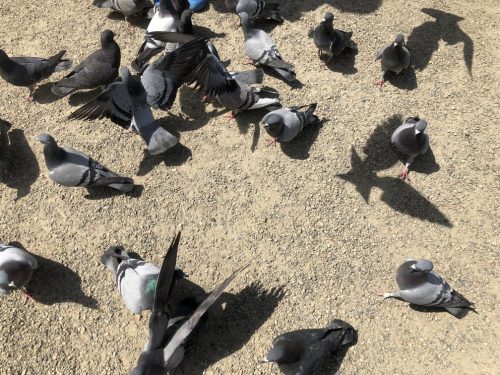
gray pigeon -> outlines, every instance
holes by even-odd
[[[250,19],[268,19],[276,21],[281,23],[281,22],[285,21],[280,13],[279,4],[271,2],[266,2],[263,0],[225,0],[226,7],[230,10],[236,12],[237,14],[246,13],[248,14]]]
[[[153,6],[150,0],[94,0],[93,4],[99,8],[108,8],[123,14],[128,25],[130,27],[129,18],[131,16],[144,11],[144,10],[152,7]]]
[[[273,139],[272,144],[276,144],[276,142],[288,142],[295,138],[302,130],[305,126],[319,123],[319,118],[314,113],[317,106],[317,102],[312,104],[300,107],[290,107],[278,109],[270,112],[263,117],[262,122],[264,127],[267,132]],[[305,112],[301,112],[300,109],[308,108]]]
[[[272,348],[266,356],[263,362],[273,362],[277,363],[284,374],[289,375],[310,375],[314,373],[327,358],[342,350],[347,348],[356,343],[357,338],[357,334],[353,327],[344,321],[335,319],[327,327],[320,329],[306,329],[289,332],[279,336],[274,339]]]
[[[398,34],[392,44],[381,49],[377,52],[376,60],[381,60],[381,68],[382,72],[381,76],[381,80],[376,83],[378,85],[382,88],[385,82],[385,76],[387,72],[392,72],[398,75],[405,69],[407,69],[410,65],[410,52],[405,45],[403,34]]]
[[[296,74],[294,70],[294,66],[284,61],[271,37],[264,31],[259,29],[250,28],[249,23],[249,18],[247,13],[244,12],[239,14],[242,24],[244,35],[244,50],[246,55],[255,63],[272,68],[288,82],[292,82],[296,80]]]
[[[324,20],[313,30],[313,39],[315,44],[318,49],[318,54],[321,59],[323,52],[329,57],[326,63],[328,65],[334,57],[339,55],[347,48],[356,49],[356,44],[351,40],[352,32],[346,32],[333,28],[334,15],[328,11],[324,16]]]
[[[52,75],[53,73],[67,69],[72,65],[72,60],[62,59],[66,51],[64,50],[53,56],[48,58],[28,57],[10,57],[0,48],[0,76],[9,83],[16,86],[29,87],[29,95],[28,99],[31,100],[34,92],[36,84]]]
[[[106,86],[114,82],[118,76],[118,69],[120,65],[120,61],[121,57],[120,48],[114,40],[115,34],[110,30],[104,30],[100,36],[101,48],[91,54],[78,65],[67,75],[53,86],[51,90],[56,95],[62,97],[80,89],[92,89],[100,86],[104,90]]]
[[[401,125],[395,130],[391,137],[391,141],[401,153],[408,156],[405,166],[400,176],[404,181],[408,177],[409,171],[409,167],[417,156],[426,153],[429,148],[429,137],[427,133],[427,122],[424,120],[417,117],[410,117]]]
[[[25,250],[12,246],[6,244],[0,243],[0,294],[8,294],[15,290],[22,290],[28,283],[31,280],[33,272],[38,266],[36,259]],[[24,292],[29,296],[25,290]]]
[[[461,318],[467,315],[468,311],[473,309],[474,303],[470,302],[462,295],[456,291],[444,280],[439,275],[433,271],[433,264],[430,260],[422,259],[418,260],[407,258],[403,264],[398,267],[396,275],[396,281],[400,289],[392,293],[382,293],[383,299],[390,298],[397,298],[415,305],[443,308],[456,317]]]
[[[171,318],[165,325],[165,314],[160,314],[161,319],[150,320],[150,338],[139,358],[136,367],[131,371],[131,375],[162,375],[179,366],[183,359],[185,350],[184,345],[189,336],[195,328],[202,317],[214,302],[218,299],[225,289],[234,278],[248,266],[248,264],[236,271],[214,290],[196,309],[189,317],[185,316],[179,316]],[[155,332],[154,340],[151,339],[151,331]]]
[[[44,144],[44,150],[45,163],[49,172],[49,178],[56,183],[63,186],[74,187],[108,186],[123,192],[130,192],[133,188],[134,184],[132,178],[122,177],[109,170],[85,154],[79,151],[69,147],[59,147],[53,137],[47,134],[41,134],[37,136],[37,140]]]
[[[121,246],[116,246],[108,249],[101,258],[101,262],[113,273],[113,279],[116,283],[119,291],[127,307],[132,313],[140,315],[142,311],[154,308],[155,293],[157,293],[157,287],[166,276],[157,266],[138,259],[131,258],[127,252]],[[180,235],[179,233],[169,247],[165,260],[169,259],[170,256],[176,256]],[[176,275],[177,278],[183,275],[182,270],[175,270],[175,258],[174,260],[172,275]],[[158,289],[163,292],[163,288]],[[170,283],[174,282],[171,279]]]

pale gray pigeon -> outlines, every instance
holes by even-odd
[[[474,303],[470,302],[462,295],[453,289],[446,281],[433,271],[433,264],[430,260],[422,259],[418,260],[407,258],[403,264],[398,267],[396,275],[396,281],[400,289],[392,293],[382,293],[383,299],[390,298],[397,298],[412,304],[422,306],[443,308],[456,317],[461,318],[467,315],[468,311],[473,309]]]
[[[268,19],[276,21],[281,23],[281,22],[285,21],[280,13],[279,4],[272,2],[267,2],[263,0],[225,0],[226,7],[230,10],[236,12],[237,14],[246,13],[248,14],[250,19]]]
[[[66,52],[64,50],[53,56],[48,58],[28,57],[10,57],[0,48],[0,76],[9,83],[16,86],[29,87],[29,95],[28,99],[31,100],[37,83],[49,77],[55,72],[67,69],[71,66],[72,61],[67,59],[61,59]]]
[[[347,32],[333,28],[334,15],[328,11],[324,16],[324,20],[313,30],[313,39],[315,44],[318,49],[318,54],[321,59],[323,53],[328,56],[327,65],[330,63],[333,58],[339,55],[347,48],[356,49],[356,44],[351,40],[352,36],[352,32]]]
[[[51,90],[56,95],[62,97],[80,89],[92,89],[100,86],[104,90],[107,86],[115,81],[118,76],[118,70],[121,58],[120,48],[114,40],[115,34],[110,30],[104,30],[100,36],[101,48],[95,51],[88,56],[67,75],[53,86]]]
[[[99,8],[108,8],[123,14],[128,25],[130,26],[129,19],[130,16],[143,12],[144,10],[152,7],[153,6],[150,0],[94,0],[93,4]]]
[[[150,331],[155,331],[157,336],[154,341],[150,339],[146,345],[145,349],[141,354],[138,360],[135,368],[131,371],[131,375],[160,375],[165,374],[169,371],[175,369],[183,360],[185,351],[184,346],[186,341],[202,317],[212,304],[218,299],[225,289],[234,278],[248,266],[248,265],[237,270],[212,292],[196,309],[189,317],[185,316],[179,316],[171,318],[165,326],[164,320],[159,320],[157,324],[150,324]]]
[[[0,294],[8,294],[15,290],[22,290],[29,296],[23,289],[29,282],[32,278],[33,272],[38,266],[37,260],[25,250],[12,246],[6,244],[0,243]]]
[[[392,72],[398,75],[405,69],[407,69],[410,65],[410,52],[405,45],[403,34],[398,34],[392,44],[381,49],[377,52],[376,60],[381,60],[381,68],[382,72],[381,76],[381,80],[376,83],[378,85],[382,88],[385,82],[385,76],[387,72]]]
[[[123,192],[130,192],[133,188],[134,184],[132,179],[120,176],[111,171],[87,155],[79,151],[69,147],[60,147],[52,136],[45,134],[39,134],[36,139],[44,145],[44,150],[45,163],[49,172],[49,178],[54,182],[63,186],[72,187],[108,186]]]
[[[292,82],[296,80],[296,74],[294,70],[294,66],[284,61],[279,52],[274,42],[271,38],[265,31],[258,29],[250,28],[248,14],[243,12],[244,13],[239,14],[242,24],[244,35],[244,50],[246,55],[255,63],[272,68],[282,77],[288,82]]]
[[[408,156],[405,166],[400,176],[404,181],[408,177],[409,171],[409,167],[417,156],[426,153],[429,148],[429,137],[427,133],[427,122],[419,117],[410,117],[401,125],[395,130],[391,137],[391,141],[401,153]]]
[[[266,356],[263,362],[273,362],[277,363],[284,374],[289,375],[311,375],[318,369],[323,362],[336,353],[356,343],[357,338],[357,334],[353,327],[344,321],[335,319],[327,327],[320,329],[306,329],[289,332],[279,336],[273,340],[272,348]]]
[[[302,130],[305,126],[320,123],[319,118],[314,113],[317,106],[317,102],[312,104],[300,107],[288,107],[275,110],[270,112],[263,117],[262,122],[266,131],[273,139],[272,144],[279,142],[288,142],[295,138]],[[303,112],[299,110],[306,108],[308,109]]]

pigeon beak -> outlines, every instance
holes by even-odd
[[[46,142],[44,142],[38,135],[36,138],[38,142],[43,143],[41,144],[46,144]]]
[[[395,42],[393,44],[394,47],[398,46],[398,44],[399,43]]]
[[[421,131],[417,130],[415,131],[415,135],[417,135],[421,133]]]

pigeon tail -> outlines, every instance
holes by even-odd
[[[94,0],[93,5],[99,8],[113,8],[113,5],[111,1],[107,0]]]
[[[62,86],[59,86],[56,84],[51,87],[51,92],[55,95],[61,97],[68,95],[76,90],[75,88],[71,88]]]
[[[111,187],[122,192],[128,192],[132,191],[134,186],[134,182],[133,179],[127,177],[123,177],[123,182],[119,183],[117,183],[109,184],[109,187]]]

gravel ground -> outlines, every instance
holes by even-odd
[[[294,89],[269,76],[264,83],[281,91],[283,104],[300,105],[318,101],[318,114],[328,121],[320,128],[306,129],[301,138],[289,144],[267,149],[268,135],[257,126],[263,112],[242,114],[237,121],[228,121],[217,107],[199,104],[201,95],[184,86],[171,113],[155,113],[166,129],[181,137],[181,144],[162,157],[145,157],[141,137],[124,134],[111,121],[67,122],[64,118],[90,95],[84,93],[53,102],[48,81],[42,84],[36,95],[38,103],[30,105],[22,99],[28,91],[0,82],[0,118],[12,124],[9,160],[2,167],[0,232],[2,242],[19,241],[25,248],[41,257],[41,266],[30,286],[40,303],[24,303],[20,292],[2,298],[0,309],[0,374],[129,374],[147,337],[147,315],[137,323],[126,309],[99,257],[108,246],[120,244],[158,265],[176,230],[183,229],[178,263],[189,276],[188,288],[200,296],[241,265],[251,260],[252,266],[235,280],[209,315],[206,324],[193,336],[179,374],[279,374],[278,367],[260,363],[274,336],[288,330],[326,325],[333,318],[345,319],[359,331],[359,342],[342,358],[333,359],[320,374],[498,374],[499,232],[499,149],[498,138],[500,59],[498,35],[500,8],[497,0],[469,1],[422,0],[282,1],[286,23],[269,30],[286,60],[294,63],[303,87]],[[0,4],[0,46],[13,55],[51,55],[62,49],[77,63],[98,46],[99,32],[108,27],[117,33],[124,63],[129,64],[144,34],[140,26],[128,33],[124,21],[92,6],[91,1],[31,0],[16,6],[5,1]],[[381,302],[375,292],[395,289],[394,271],[406,256],[433,259],[437,271],[477,306],[478,313],[459,320],[446,313],[418,311],[397,300]],[[134,197],[60,187],[49,181],[36,134],[47,131],[61,143],[85,151],[115,171],[133,177],[140,186]],[[432,152],[416,164],[407,184],[395,179],[403,164],[388,144],[390,132],[401,118],[417,114],[428,120]],[[307,31],[321,20],[325,10],[335,13],[337,27],[353,31],[360,53],[348,57],[331,70],[322,69]],[[236,16],[224,12],[223,0],[217,0],[206,13],[195,14],[193,22],[220,35],[214,41],[223,59],[231,59],[231,69],[243,69],[242,32],[233,30]],[[374,53],[400,32],[412,36],[415,70],[391,82],[381,91],[372,84],[380,76]],[[420,9],[433,8],[464,18],[460,21],[442,13],[435,18]]]

